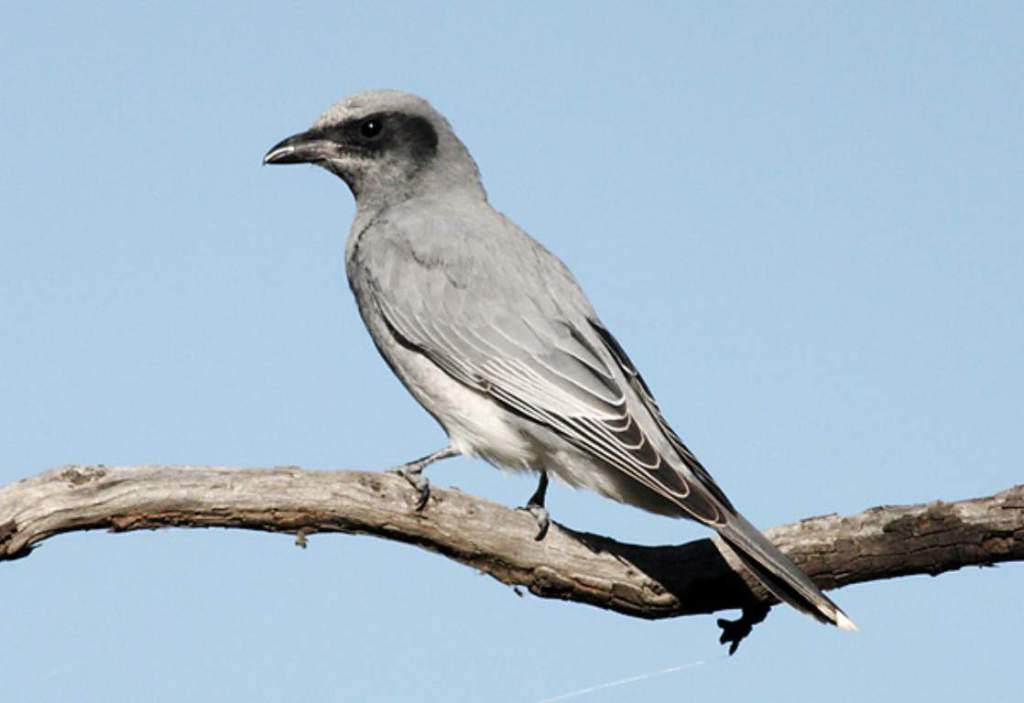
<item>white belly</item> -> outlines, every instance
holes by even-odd
[[[422,354],[400,345],[372,305],[364,308],[360,300],[360,308],[368,328],[378,347],[405,386],[427,411],[438,420],[449,436],[453,448],[462,454],[480,458],[500,468],[515,471],[546,471],[557,479],[574,487],[591,489],[611,499],[663,514],[678,514],[675,508],[671,508],[620,470],[598,460],[566,441],[551,429],[506,410],[492,396],[459,383]]]
[[[486,394],[476,391],[454,380],[424,356],[395,344],[389,350],[396,368],[400,369],[406,386],[418,401],[439,421],[450,437],[453,447],[461,453],[479,457],[508,469],[519,470],[540,470],[536,464],[540,457],[537,446],[528,433],[523,431],[521,419],[504,410]]]
[[[549,429],[506,410],[487,394],[469,388],[453,379],[422,355],[393,343],[388,350],[396,367],[402,369],[405,384],[416,398],[440,423],[449,435],[453,447],[461,453],[481,458],[501,468],[518,471],[547,471],[570,486],[588,488],[620,502],[628,502],[621,490],[621,478],[616,470],[597,462]]]

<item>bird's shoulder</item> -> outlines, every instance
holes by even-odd
[[[350,257],[350,276],[354,267],[374,279],[379,290],[428,298],[442,291],[448,296],[466,297],[467,302],[512,304],[526,297],[543,306],[545,299],[556,299],[586,314],[592,312],[586,297],[570,272],[560,259],[485,201],[454,198],[419,198],[384,211],[361,233]]]

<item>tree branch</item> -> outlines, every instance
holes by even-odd
[[[508,585],[524,587],[537,596],[581,602],[633,616],[654,619],[744,607],[746,631],[772,600],[749,576],[730,567],[731,553],[716,547],[717,540],[704,539],[677,546],[650,547],[621,543],[606,537],[575,531],[554,523],[543,541],[535,541],[536,525],[533,516],[452,490],[433,489],[428,507],[420,513],[413,509],[416,493],[401,476],[380,473],[307,471],[292,467],[258,470],[205,467],[133,467],[67,466],[0,488],[0,561],[25,557],[37,543],[62,532],[107,528],[113,532],[170,527],[224,527],[296,534],[302,547],[308,534],[331,532],[366,534],[422,546],[482,571]],[[768,530],[766,534],[825,590],[855,583],[923,573],[934,575],[961,567],[1024,559],[1024,488],[1023,484],[990,497],[949,503],[879,507],[849,517],[823,516]]]

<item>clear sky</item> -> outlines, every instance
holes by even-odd
[[[261,168],[266,148],[309,125],[334,100],[363,88],[394,87],[423,94],[447,115],[480,164],[492,202],[565,259],[644,374],[672,423],[751,520],[764,527],[816,514],[988,494],[1024,480],[1021,452],[1024,340],[1024,12],[1020,3],[708,3],[618,4],[520,3],[500,11],[467,3],[5,3],[0,26],[0,483],[69,462],[178,463],[381,469],[441,447],[444,435],[393,378],[370,344],[343,278],[343,247],[354,205],[342,182],[311,167]],[[1024,564],[872,583],[833,592],[863,632],[840,633],[779,607],[731,659],[722,659],[713,615],[650,623],[581,606],[526,597],[439,556],[369,538],[318,536],[302,551],[286,536],[220,531],[166,531],[128,535],[76,534],[53,539],[26,560],[0,564],[0,700],[9,701],[536,701],[621,678],[697,662],[690,668],[571,701],[1019,700]],[[703,537],[707,531],[553,485],[548,502],[554,518],[573,527],[657,545]],[[524,503],[535,483],[461,458],[433,468],[430,479],[511,505]]]

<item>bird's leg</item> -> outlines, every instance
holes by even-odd
[[[450,445],[421,458],[391,469],[405,478],[419,493],[415,510],[420,511],[426,506],[430,493],[430,485],[428,479],[423,474],[424,469],[432,463],[459,455],[458,451]]]
[[[548,476],[546,471],[541,471],[538,487],[523,509],[530,513],[535,518],[538,528],[535,540],[539,541],[544,538],[548,530],[550,523],[550,518],[549,513],[545,506],[546,491],[548,487]]]

